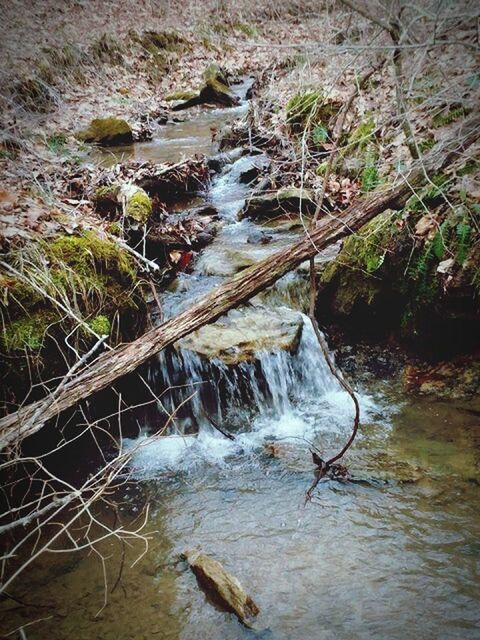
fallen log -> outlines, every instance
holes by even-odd
[[[394,186],[358,199],[339,215],[328,214],[318,221],[314,230],[308,231],[304,238],[238,274],[232,279],[222,284],[187,310],[149,331],[133,342],[101,355],[89,367],[66,384],[61,393],[23,407],[0,420],[0,450],[10,445],[19,443],[23,438],[36,432],[50,419],[96,392],[106,388],[119,378],[134,371],[137,367],[154,355],[205,324],[212,323],[231,309],[239,305],[274,283],[284,275],[329,245],[356,231],[367,222],[386,209],[401,208],[416,189],[428,182],[428,177],[457,160],[467,148],[477,140],[480,127],[480,115],[474,115],[463,122],[448,139],[436,145],[432,151],[421,160],[415,162],[407,175],[399,175]]]

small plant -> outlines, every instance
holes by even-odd
[[[376,155],[372,146],[368,151],[366,155],[366,159],[364,168],[362,172],[361,179],[361,187],[363,192],[368,192],[374,190],[378,186],[379,182],[379,175],[378,170],[376,164],[377,160]]]
[[[58,153],[64,150],[64,148],[67,142],[66,136],[63,134],[54,134],[47,137],[46,141],[46,145],[49,150],[53,153]]]
[[[321,123],[314,126],[312,133],[312,139],[315,145],[320,145],[326,142],[328,138],[328,131],[326,127]]]

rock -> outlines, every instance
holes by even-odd
[[[190,90],[179,90],[170,94],[165,97],[165,101],[186,101],[190,100],[198,95],[198,93],[194,91]]]
[[[242,362],[252,362],[258,359],[258,352],[282,350],[295,352],[298,347],[303,327],[303,319],[301,314],[284,307],[272,309],[260,305],[253,307],[244,307],[238,310],[233,310],[213,324],[205,326],[176,343],[176,348],[193,351],[201,357],[208,359],[218,358],[228,365],[236,365]]]
[[[214,220],[218,215],[218,211],[216,207],[210,203],[206,202],[189,209],[184,212],[188,217],[205,216],[211,216]]]
[[[212,599],[228,611],[234,613],[243,624],[250,626],[259,613],[259,608],[253,600],[245,591],[239,581],[225,570],[223,566],[216,560],[201,552],[193,550],[188,550],[183,555],[187,561],[201,586]]]
[[[76,137],[80,140],[90,143],[94,142],[106,146],[110,146],[126,144],[133,142],[133,131],[125,120],[113,117],[93,119],[89,127],[78,133]]]
[[[240,158],[248,153],[247,149],[240,147],[238,147],[227,152],[223,152],[212,157],[208,158],[207,163],[208,167],[213,171],[220,172],[223,167],[228,164],[231,164],[240,159]]]
[[[203,75],[205,84],[198,94],[193,94],[185,101],[173,107],[173,111],[182,110],[203,103],[214,103],[229,107],[238,105],[240,100],[230,89],[225,75],[218,65],[212,64],[208,66]]]
[[[407,366],[404,373],[404,383],[407,391],[415,391],[423,395],[432,395],[443,398],[452,399],[477,396],[480,391],[480,362],[477,356],[463,356],[456,359],[431,366]]]
[[[283,188],[274,193],[266,193],[261,195],[253,196],[246,204],[244,208],[239,214],[239,219],[248,218],[273,218],[285,213],[297,213],[300,211],[305,214],[313,213],[315,206],[313,199],[313,195],[310,191],[293,187]]]
[[[258,229],[256,229],[250,233],[247,238],[247,243],[256,245],[261,244],[261,245],[270,243],[272,240],[272,236],[265,233]]]

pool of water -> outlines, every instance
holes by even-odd
[[[132,566],[144,548],[138,541],[124,551],[117,541],[99,546],[106,559],[106,575],[99,557],[94,554],[69,557],[45,556],[19,590],[22,600],[38,607],[27,609],[8,602],[8,629],[42,617],[28,632],[28,638],[109,638],[228,639],[256,637],[255,632],[242,627],[235,617],[212,606],[178,555],[189,548],[198,547],[220,560],[242,582],[262,610],[256,626],[268,638],[379,638],[472,639],[478,637],[480,585],[478,575],[480,556],[479,430],[477,405],[403,399],[377,388],[380,399],[390,395],[388,410],[379,401],[348,460],[351,472],[364,482],[343,484],[332,482],[322,484],[311,503],[304,504],[305,492],[313,478],[307,445],[295,438],[283,442],[285,449],[278,459],[264,454],[260,441],[242,453],[221,440],[205,441],[182,465],[164,449],[139,453],[137,459],[140,487],[125,488],[121,510],[126,521],[133,521],[148,500],[152,508],[146,531],[152,535],[146,553]],[[312,439],[323,449],[326,435],[318,432]],[[327,440],[332,448],[339,437],[330,435]]]

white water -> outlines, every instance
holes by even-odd
[[[162,397],[158,409],[164,420],[168,414],[175,413],[175,418],[168,430],[168,437],[151,437],[157,425],[146,425],[142,436],[126,444],[136,449],[133,458],[133,469],[136,476],[147,477],[170,470],[189,470],[201,464],[222,465],[254,460],[266,441],[279,440],[294,443],[304,450],[320,432],[325,442],[333,438],[342,443],[351,429],[354,411],[352,400],[343,390],[328,368],[308,317],[303,315],[303,331],[297,352],[293,354],[283,350],[258,353],[255,361],[228,366],[220,359],[205,360],[188,350],[162,352],[158,358],[158,366],[151,369],[150,382]],[[264,156],[245,156],[226,166],[213,182],[205,198],[216,207],[223,224],[215,240],[197,259],[193,273],[179,275],[175,291],[162,295],[162,306],[166,315],[170,316],[191,305],[201,296],[238,271],[238,255],[254,263],[293,241],[298,235],[290,231],[267,228],[272,240],[267,244],[249,244],[249,235],[259,231],[259,226],[248,220],[238,221],[238,215],[251,191],[249,186],[240,182],[240,176],[255,165],[261,167],[268,161]],[[286,303],[301,310],[305,293],[305,279],[297,274],[289,274],[266,296],[266,305],[275,306]],[[371,397],[360,395],[363,421],[379,411]],[[234,442],[219,433],[212,425],[218,425],[236,435]]]
[[[168,437],[155,438],[146,434],[135,440],[126,442],[127,446],[136,448],[132,465],[136,477],[150,477],[167,470],[190,470],[202,464],[223,466],[236,461],[254,460],[256,455],[267,441],[278,440],[295,444],[304,450],[319,433],[345,437],[351,428],[354,412],[351,398],[342,389],[328,368],[318,344],[309,319],[304,315],[304,326],[298,351],[294,354],[283,351],[259,353],[257,363],[243,363],[235,367],[229,367],[219,360],[205,361],[190,351],[159,356],[158,374],[161,387],[178,387],[164,401],[168,411],[172,411],[186,398],[196,391],[188,404],[187,416],[177,420]],[[363,420],[367,420],[377,414],[379,409],[370,396],[360,393]],[[228,440],[211,426],[209,415],[224,428],[235,433],[235,441]],[[198,430],[198,435],[188,434]]]

